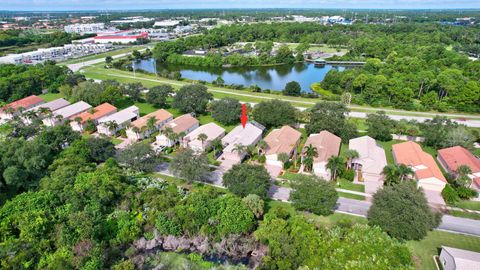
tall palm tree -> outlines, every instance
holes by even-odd
[[[339,173],[344,166],[344,162],[345,163],[342,157],[338,156],[331,156],[328,160],[326,167],[326,168],[330,170],[331,174],[331,180],[336,181],[337,178]]]
[[[153,117],[150,117],[147,121],[146,125],[149,131],[152,132],[155,130],[155,126],[157,122],[157,118],[155,116],[151,116]]]
[[[209,138],[208,137],[205,133],[200,133],[197,137],[197,139],[201,141],[202,143],[202,147],[204,147],[204,145],[205,141]]]
[[[246,151],[246,146],[245,146],[241,144],[235,144],[232,150],[233,152],[237,152],[238,155],[239,153],[239,155],[244,152]]]
[[[52,113],[51,109],[49,108],[44,107],[40,107],[38,110],[38,113],[43,116],[46,117],[50,117]]]
[[[268,147],[268,143],[264,140],[260,140],[257,144],[257,155],[260,155],[261,152],[265,152]]]
[[[413,177],[414,173],[414,171],[409,167],[403,164],[397,165],[390,164],[390,165],[385,166],[382,171],[382,173],[384,176],[384,185],[392,185],[397,184]]]
[[[313,162],[315,157],[318,157],[318,152],[317,148],[310,144],[306,146],[304,152],[304,157],[302,161],[304,165],[307,170],[311,171],[313,167]]]
[[[313,167],[313,163],[314,159],[313,158],[309,156],[305,156],[303,159],[303,164],[306,170],[308,171],[312,171]]]
[[[211,145],[213,149],[213,151],[215,155],[217,154],[217,150],[221,149],[222,147],[222,143],[220,139],[219,138],[215,138],[217,139],[212,140]]]
[[[404,164],[399,164],[397,170],[398,170],[398,174],[401,182],[402,182],[405,180],[412,179],[414,174],[414,172],[412,168]]]
[[[61,122],[65,119],[64,118],[63,116],[59,114],[60,115],[55,115],[54,117],[57,122]]]
[[[254,153],[256,149],[255,145],[248,145],[248,147],[247,145],[245,149],[247,153],[247,154],[249,157],[253,157]]]
[[[460,176],[467,176],[472,173],[472,171],[470,167],[466,165],[462,165],[457,168],[456,173]]]
[[[117,134],[116,133],[117,128],[118,130],[119,125],[114,121],[109,121],[105,123],[105,125],[112,134],[113,135]]]
[[[359,158],[359,153],[355,150],[349,149],[345,151],[344,155],[347,159],[347,169],[350,169],[352,164],[352,162],[355,158]]]
[[[36,112],[34,111],[27,111],[23,113],[24,117],[31,121],[35,120],[38,116]]]
[[[173,143],[171,144],[175,144],[179,137],[177,133],[175,133],[171,127],[166,127],[162,132],[167,138],[168,139]]]
[[[460,185],[465,187],[469,187],[471,185],[472,181],[472,180],[469,175],[472,174],[472,171],[470,167],[466,165],[462,165],[457,168],[456,173],[457,173],[456,182]]]

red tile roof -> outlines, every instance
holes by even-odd
[[[158,124],[168,119],[173,116],[171,113],[163,109],[160,109],[144,116],[132,122],[131,124],[136,127],[140,129],[145,126],[147,125],[149,119],[153,117],[155,117],[156,121],[155,124]]]
[[[432,156],[423,151],[419,144],[411,141],[402,143],[396,144],[392,146],[392,150],[396,163],[403,164],[412,167],[416,167],[418,168],[413,168],[417,179],[436,178],[441,181],[447,182],[436,162]],[[425,166],[423,168],[419,166]]]
[[[41,98],[35,95],[32,95],[19,100],[18,100],[8,104],[0,109],[0,111],[4,111],[7,108],[12,108],[16,110],[20,108],[28,109],[36,105],[44,102],[45,101]]]
[[[448,167],[448,169],[452,171],[456,171],[459,166],[464,165],[470,167],[473,173],[480,172],[480,159],[478,159],[466,149],[460,146],[456,146],[448,148],[438,150],[438,154],[443,161]]]
[[[90,110],[88,110],[78,115],[74,116],[74,118],[80,117],[81,119],[81,123],[85,123],[89,119],[93,120],[97,120],[101,118],[109,115],[117,111],[116,107],[108,103],[104,103],[92,109],[95,111],[92,114]]]

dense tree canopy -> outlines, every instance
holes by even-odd
[[[177,176],[189,182],[200,181],[206,181],[208,176],[209,170],[209,166],[208,159],[204,153],[199,154],[195,154],[194,151],[189,148],[181,149],[175,156],[170,163],[169,167],[172,172]]]
[[[201,114],[206,112],[208,102],[213,99],[213,95],[207,91],[207,87],[203,85],[199,84],[192,84],[190,85],[186,85],[181,87],[179,91],[176,92],[173,103],[173,107],[178,109],[184,113],[194,113]]]
[[[149,104],[150,103],[159,108],[163,108],[167,106],[167,99],[170,95],[174,93],[173,87],[169,85],[161,85],[153,87],[147,92],[146,96],[146,100]]]
[[[228,125],[232,125],[238,123],[240,119],[241,109],[241,105],[239,101],[233,98],[226,97],[228,98],[221,98],[223,99],[213,101],[210,105],[211,113],[213,118],[223,124]]]
[[[288,102],[277,100],[270,100],[261,102],[255,106],[253,112],[253,119],[268,128],[275,127],[279,127],[285,125],[290,125],[295,124],[296,120],[296,109]]]
[[[309,211],[318,215],[328,215],[332,214],[338,198],[338,195],[333,184],[322,179],[312,176],[303,176],[296,178],[292,188],[294,189],[290,195],[290,200],[292,201],[292,205],[297,209],[303,211]]]
[[[377,140],[384,141],[388,141],[392,140],[392,133],[394,126],[394,121],[387,116],[384,111],[379,111],[372,114],[368,114],[366,124],[368,127],[367,132],[369,136]]]
[[[250,194],[255,194],[259,196],[264,199],[267,198],[267,194],[271,184],[271,179],[269,174],[263,166],[247,164],[246,163],[235,165],[223,175],[223,184],[233,193],[244,198]]]

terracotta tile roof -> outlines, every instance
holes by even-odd
[[[155,117],[157,120],[155,124],[157,124],[166,120],[173,116],[172,114],[167,111],[163,109],[161,109],[146,115],[134,121],[133,121],[131,125],[136,127],[140,129],[145,126],[146,126],[148,121],[151,117]]]
[[[322,131],[317,134],[311,134],[305,143],[305,147],[310,145],[311,145],[317,149],[318,156],[314,158],[314,162],[317,163],[323,162],[327,162],[331,156],[337,156],[339,152],[341,143],[341,138],[327,131]]]
[[[436,178],[441,181],[447,182],[440,169],[432,156],[427,153],[423,151],[419,144],[411,141],[402,143],[396,144],[392,146],[392,150],[396,163],[403,164],[412,167],[415,173],[417,179]]]
[[[91,113],[90,110],[84,112],[74,117],[75,118],[80,117],[81,119],[81,123],[85,123],[89,119],[93,120],[97,120],[101,118],[111,114],[117,111],[116,107],[108,103],[104,103],[94,108],[94,113]]]
[[[36,105],[44,102],[44,99],[41,98],[35,95],[32,95],[19,100],[18,100],[8,104],[1,108],[0,107],[0,111],[3,111],[8,108],[12,108],[16,110],[20,108],[28,109]]]
[[[452,171],[456,171],[459,166],[464,165],[470,167],[473,173],[480,172],[480,159],[478,159],[466,149],[460,146],[456,146],[448,148],[438,150],[438,154],[448,167],[448,169]]]
[[[191,127],[199,123],[198,120],[191,115],[190,114],[186,114],[176,118],[165,125],[164,128],[166,127],[170,127],[177,134],[179,134],[186,131]]]
[[[290,154],[291,152],[296,146],[301,137],[301,133],[289,126],[283,126],[282,128],[274,130],[267,135],[264,139],[268,146],[266,151],[266,155],[277,154],[283,153]]]

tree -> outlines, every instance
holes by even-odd
[[[328,215],[332,214],[338,198],[337,192],[332,184],[324,180],[314,176],[300,175],[293,184],[293,189],[294,189],[290,195],[290,200],[292,201],[292,205],[298,210],[303,211],[308,211],[318,215]]]
[[[317,148],[310,144],[306,146],[305,146],[303,162],[306,169],[310,171],[312,171],[314,158],[318,157],[318,152]]]
[[[152,148],[148,142],[138,142],[129,145],[124,149],[118,153],[116,158],[118,162],[127,168],[131,169],[135,171],[146,172],[152,172],[157,165],[158,159],[156,152]]]
[[[425,145],[433,147],[437,149],[443,147],[445,144],[449,130],[455,129],[458,125],[445,117],[436,116],[432,119],[428,119],[424,121],[424,122],[420,124],[420,129],[425,139],[424,143]]]
[[[263,166],[247,164],[248,163],[244,163],[235,165],[223,175],[223,184],[233,193],[241,197],[245,197],[251,194],[255,194],[259,196],[263,199],[267,198],[267,194],[271,184],[271,179],[269,174]]]
[[[336,180],[338,176],[341,172],[344,167],[345,167],[345,163],[342,157],[338,156],[331,156],[328,160],[326,166],[326,168],[330,170],[331,174],[331,180],[337,181]]]
[[[105,59],[106,64],[109,65],[113,62],[113,57],[111,56],[107,56]]]
[[[373,114],[368,114],[366,122],[368,129],[367,128],[368,135],[377,140],[384,141],[389,141],[393,139],[391,134],[394,127],[394,123],[392,119],[386,115],[384,111],[378,111]]]
[[[400,183],[404,181],[412,178],[414,174],[414,171],[409,167],[404,164],[397,165],[389,164],[383,168],[382,173],[385,176],[384,185],[394,185]]]
[[[280,63],[293,64],[295,61],[295,57],[294,57],[292,52],[288,46],[288,45],[283,44],[285,45],[281,45],[278,49],[275,58],[276,63]]]
[[[277,100],[270,100],[261,102],[255,106],[253,112],[253,116],[254,120],[265,126],[266,128],[279,127],[285,125],[293,125],[296,121],[296,109],[288,102]]]
[[[417,188],[415,183],[411,182],[404,182],[396,185],[384,187],[373,196],[373,203],[368,212],[368,217],[369,225],[374,226],[378,226],[392,237],[405,240],[419,240],[425,237],[429,231],[438,226],[440,221],[440,215],[433,213],[428,204],[423,191]]]
[[[211,141],[211,146],[213,149],[213,151],[215,155],[217,154],[220,149],[221,151],[222,146],[223,146],[220,138],[215,138],[215,139]]]
[[[295,81],[290,81],[292,82],[287,83],[284,90],[283,91],[283,95],[290,96],[300,96],[301,94],[301,87],[299,83]]]
[[[193,152],[193,150],[187,148],[185,149],[181,149],[175,156],[170,163],[169,167],[173,174],[179,177],[184,179],[190,183],[195,181],[199,181],[206,182],[209,171],[209,166],[207,156],[203,153],[198,155]]]
[[[352,164],[352,161],[357,158],[359,158],[359,153],[355,150],[351,149],[347,149],[344,153],[345,158],[347,158],[347,169],[350,169]]]
[[[204,147],[205,140],[206,142],[208,138],[208,136],[204,133],[200,133],[197,137],[197,139],[201,141],[202,143],[202,147]]]
[[[240,102],[236,99],[227,97],[222,99],[211,102],[210,107],[211,113],[213,118],[221,123],[225,125],[232,125],[238,123],[240,119],[241,111],[241,106]]]
[[[469,176],[471,173],[472,175],[472,170],[469,166],[465,165],[461,165],[457,168],[456,172],[457,176],[456,178],[456,182],[461,186],[466,187],[470,187],[472,182],[472,180]]]
[[[476,139],[472,133],[467,127],[463,125],[460,125],[455,128],[449,129],[447,132],[445,139],[442,143],[442,147],[462,146],[465,148],[469,149],[473,149],[473,146]]]
[[[146,101],[151,104],[158,108],[163,108],[167,106],[167,100],[170,95],[174,93],[173,87],[169,85],[161,85],[153,87],[147,92],[146,97]]]
[[[142,91],[144,88],[142,84],[140,83],[129,83],[122,86],[123,94],[128,96],[131,100],[135,102],[140,101],[141,97]]]
[[[356,127],[354,124],[348,123],[345,115],[349,113],[349,111],[345,104],[338,102],[328,102],[324,101],[316,104],[311,110],[311,114],[309,123],[305,127],[308,134],[317,133],[326,130],[342,138],[342,141],[346,142],[357,135]]]
[[[203,85],[199,84],[192,84],[181,87],[174,97],[173,106],[179,110],[184,113],[195,113],[200,114],[205,113],[209,101],[213,99],[213,95],[207,91],[207,87]]]
[[[248,195],[242,199],[242,201],[254,214],[257,219],[261,218],[263,216],[264,212],[264,202],[261,198],[261,197],[255,194],[250,194]]]

